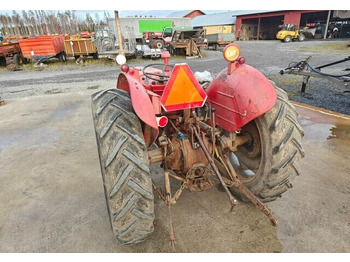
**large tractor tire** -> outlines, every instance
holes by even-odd
[[[299,161],[305,154],[301,144],[301,140],[304,133],[302,128],[297,121],[297,113],[295,108],[288,100],[287,94],[281,89],[276,87],[278,98],[273,108],[263,115],[252,121],[242,128],[241,133],[250,135],[250,142],[238,147],[238,151],[229,153],[229,158],[238,175],[245,186],[264,202],[272,201],[279,197],[288,189],[292,187],[291,181],[300,173],[298,165]],[[232,191],[242,199],[247,199],[232,187]]]
[[[119,244],[129,245],[138,243],[144,241],[154,230],[153,222],[154,218],[154,198],[152,188],[152,183],[148,160],[147,148],[143,138],[140,121],[133,111],[131,101],[128,94],[124,91],[115,89],[98,92],[92,95],[92,110],[103,181],[108,212],[113,232]]]

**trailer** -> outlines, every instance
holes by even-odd
[[[195,56],[202,57],[200,50],[201,47],[207,47],[208,45],[205,33],[205,30],[201,29],[193,29],[191,30],[178,30],[174,31],[172,38],[169,44],[170,53],[173,55],[173,54],[178,55],[182,53],[185,53],[187,57],[188,56]]]
[[[115,57],[119,54],[119,43],[116,31],[111,30],[108,26],[97,26],[95,32],[96,40],[95,38],[94,44],[96,47],[99,55],[105,55],[110,58]],[[124,53],[125,57],[133,57],[137,56],[136,40],[133,35],[133,30],[128,29],[123,37],[122,41]]]
[[[136,47],[143,45],[143,34],[146,32],[163,32],[163,28],[171,28],[176,27],[187,28],[191,26],[191,18],[160,18],[150,17],[146,18],[136,17],[122,17],[118,18],[124,53],[128,57],[136,57],[138,53],[142,50]],[[119,54],[119,49],[118,32],[115,17],[108,20],[107,26],[98,26],[95,31],[96,40],[95,44],[100,55],[115,56]],[[155,50],[160,48],[157,47]]]
[[[128,33],[130,34],[131,29],[134,36],[137,42],[141,42],[143,37],[143,33],[148,32],[162,32],[164,28],[169,27],[191,27],[191,18],[157,18],[151,17],[147,18],[143,17],[119,17],[120,23],[121,33],[124,39]],[[117,32],[115,23],[115,19],[108,19],[108,26],[113,32]]]
[[[19,43],[24,58],[34,60],[38,64],[45,62],[51,58],[58,58],[61,62],[65,62],[67,58],[64,47],[64,36],[60,35],[41,35],[43,36],[38,36],[31,38],[20,40]]]
[[[212,46],[214,50],[217,50],[218,47],[225,46],[229,44],[234,42],[235,38],[235,34],[233,33],[215,33],[217,34],[212,34],[206,35],[206,36],[208,43],[208,47],[211,46]]]
[[[23,63],[27,63],[27,58],[26,60],[23,56],[18,42],[14,43],[8,42],[4,42],[0,44],[0,66],[6,66],[7,64],[7,60],[13,60],[16,65],[18,66]]]
[[[68,57],[75,57],[75,59],[77,59],[81,56],[87,57],[88,56],[92,56],[94,60],[95,59],[98,59],[98,51],[94,44],[94,43],[95,42],[90,39],[86,38],[76,38],[78,39],[74,39],[64,40],[64,46],[65,52]]]

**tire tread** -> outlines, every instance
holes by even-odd
[[[143,139],[142,131],[140,121],[133,110],[129,94],[122,90],[116,89],[110,89],[97,92],[92,95],[92,112],[100,161],[106,201],[112,229],[117,241],[119,244],[130,245],[139,243],[145,240],[154,230],[154,200],[151,177],[148,160],[147,148]]]

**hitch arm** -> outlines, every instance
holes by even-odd
[[[256,207],[268,217],[271,222],[273,226],[278,226],[278,222],[274,217],[271,212],[266,205],[261,202],[248,188],[244,186],[242,182],[239,179],[234,169],[231,164],[226,155],[225,156],[225,161],[228,167],[231,174],[231,176],[230,176],[233,180],[233,185],[239,189]]]
[[[191,129],[193,130],[196,137],[200,145],[212,168],[229,197],[229,198],[231,205],[230,211],[232,212],[237,203],[237,201],[233,196],[225,183],[223,178],[220,173],[216,165],[204,143],[201,138],[196,128],[192,126]]]

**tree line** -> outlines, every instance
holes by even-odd
[[[105,25],[110,17],[109,13],[105,11],[102,18],[97,12],[93,15],[86,13],[85,17],[78,17],[75,10],[62,10],[58,11],[54,10],[23,10],[19,11],[13,10],[11,14],[0,14],[0,33],[4,36],[32,36],[37,35],[60,34],[72,34],[70,35],[78,34],[83,31],[87,31],[91,32],[95,31],[95,25]]]

